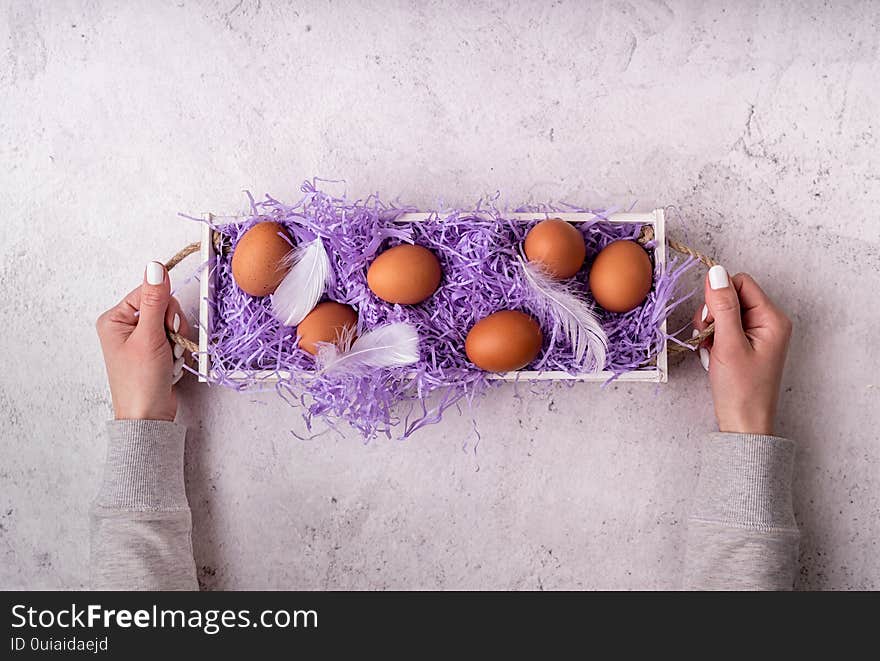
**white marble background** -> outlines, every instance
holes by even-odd
[[[880,222],[878,2],[389,2],[282,2],[247,0],[150,2],[3,2],[0,6],[0,286],[4,368],[0,390],[0,588],[81,588],[87,584],[88,507],[99,479],[104,449],[101,427],[112,411],[92,321],[138,281],[147,260],[166,257],[197,236],[197,228],[175,214],[243,209],[243,189],[291,200],[304,177],[345,177],[352,195],[376,190],[419,205],[464,204],[497,189],[511,202],[566,200],[589,203],[677,204],[683,213],[670,230],[720,258],[733,271],[750,270],[792,315],[796,327],[784,388],[779,431],[799,441],[795,486],[797,518],[802,529],[800,588],[880,588],[880,371]],[[271,396],[241,396],[187,382],[180,417],[190,428],[186,467],[199,578],[205,588],[672,588],[680,576],[686,509],[699,465],[698,439],[714,427],[707,379],[696,359],[675,366],[667,386],[556,386],[539,395],[504,386],[472,414],[482,439],[475,453],[472,417],[454,414],[406,442],[326,435],[303,443],[300,416]]]

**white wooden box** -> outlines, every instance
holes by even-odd
[[[208,381],[212,376],[210,358],[207,352],[211,326],[211,307],[207,304],[214,294],[214,269],[207,269],[201,280],[200,287],[199,349],[198,362],[200,381]],[[654,253],[655,262],[666,269],[667,255],[665,236],[665,218],[663,208],[645,213],[615,213],[608,216],[609,222],[648,224],[653,225],[656,242]],[[572,375],[562,371],[547,371],[539,372],[522,370],[517,372],[493,375],[489,378],[508,380],[575,380],[595,382],[605,382],[614,375],[610,371],[604,371],[593,374]],[[620,375],[618,381],[665,383],[667,379],[667,345],[664,340],[662,350],[657,357],[654,365]],[[590,213],[511,213],[504,216],[525,222],[552,217],[575,223],[595,220],[596,216]],[[200,256],[202,263],[212,263],[215,256],[211,227],[206,222],[202,231]],[[228,375],[232,380],[256,376],[259,381],[267,383],[277,380],[278,376],[274,371],[259,371],[253,374],[235,373]],[[436,216],[429,213],[407,213],[400,216],[396,222],[421,222]],[[244,220],[242,216],[220,216],[208,213],[207,218],[214,226]],[[666,332],[666,323],[664,319],[661,331]]]

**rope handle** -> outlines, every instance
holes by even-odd
[[[200,243],[196,242],[188,245],[181,249],[170,259],[165,264],[166,271],[170,271],[188,256],[192,254],[200,251]],[[180,334],[172,331],[168,331],[168,336],[173,343],[179,345],[192,354],[199,351],[199,344]]]
[[[700,333],[696,337],[682,341],[685,346],[677,344],[670,344],[667,349],[668,353],[672,355],[687,351],[691,351],[714,333],[714,323],[711,323]],[[718,264],[715,260],[671,238],[667,238],[667,244],[672,250],[693,257],[709,268]],[[166,271],[170,271],[188,256],[200,251],[200,242],[195,242],[186,246],[169,259],[165,264]],[[177,333],[169,332],[169,337],[172,341],[191,353],[199,352],[199,347],[197,343]],[[645,245],[654,239],[654,228],[650,225],[644,225],[638,240],[641,245]],[[223,252],[223,235],[215,230],[212,234],[212,241],[217,252]]]
[[[667,347],[667,354],[674,355],[686,351],[693,351],[705,340],[714,334],[714,321],[701,332],[695,337],[682,341],[685,346],[675,343],[670,343]],[[714,259],[668,237],[666,243],[672,250],[693,257],[709,268],[719,264]],[[650,225],[644,225],[638,240],[640,244],[645,245],[654,239],[654,228]]]

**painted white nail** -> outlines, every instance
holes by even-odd
[[[724,267],[720,265],[716,265],[711,267],[708,273],[709,278],[709,282],[711,289],[715,290],[728,287],[729,283],[728,273]]]
[[[151,285],[158,285],[164,283],[165,273],[164,265],[154,261],[147,263],[146,272],[147,283]]]
[[[709,312],[708,305],[704,304],[701,315],[701,321],[704,322],[707,320]]]
[[[702,346],[699,350],[700,359],[702,366],[708,373],[709,369],[710,355],[709,350]]]
[[[693,339],[697,337],[699,335],[700,331],[697,329],[693,329],[691,338]]]
[[[173,319],[172,326],[175,333],[179,332],[180,326],[180,319],[179,314],[175,313]]]
[[[184,352],[184,348],[180,345],[175,343],[174,346],[173,352],[174,354],[174,358],[177,359],[181,358]]]
[[[174,361],[172,376],[172,385],[178,382],[182,376],[184,372],[183,365],[184,367],[184,358],[179,358]]]

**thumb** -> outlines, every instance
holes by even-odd
[[[140,293],[139,316],[137,326],[137,331],[142,334],[148,333],[165,338],[165,315],[171,298],[170,291],[170,282],[164,265],[158,262],[153,261],[148,263],[145,271],[144,280]]]
[[[742,325],[740,304],[737,292],[733,285],[725,268],[720,265],[714,265],[708,272],[705,294],[706,306],[714,319],[715,327],[715,335],[713,346],[721,348],[744,346],[748,344]]]

